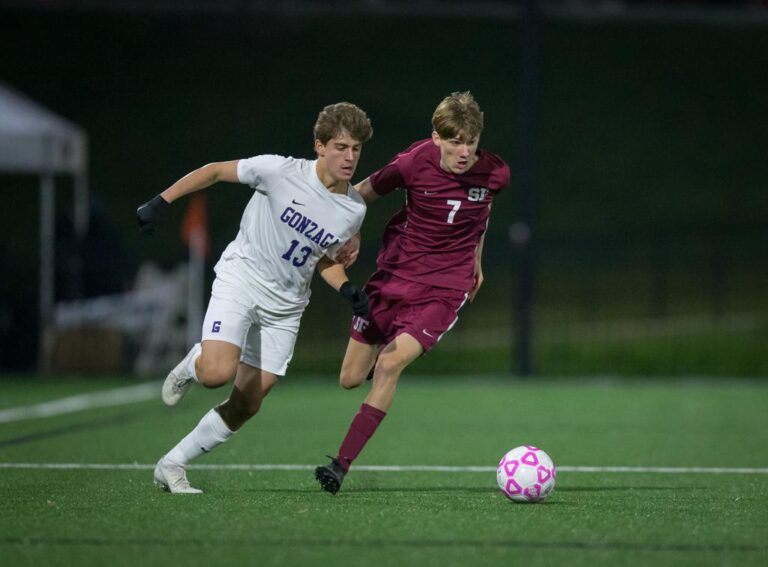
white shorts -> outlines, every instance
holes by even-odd
[[[202,328],[202,340],[216,340],[228,342],[241,348],[241,362],[277,375],[283,376],[292,357],[303,309],[288,315],[273,312],[264,306],[269,303],[262,298],[254,286],[229,279],[225,281],[217,277],[214,281],[210,300]]]

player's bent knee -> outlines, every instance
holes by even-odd
[[[343,389],[347,390],[351,390],[357,388],[361,385],[362,381],[349,382],[347,381],[340,381],[340,384]]]
[[[208,388],[217,388],[227,384],[232,377],[233,376],[222,373],[211,372],[207,373],[199,374],[198,378],[200,382],[200,384]]]
[[[342,371],[339,382],[342,388],[348,390],[356,388],[360,386],[364,380],[364,376],[358,375],[348,372]]]
[[[210,388],[214,388],[222,386],[227,383],[236,375],[237,364],[208,364],[202,361],[197,370],[199,382],[204,386]]]
[[[340,373],[339,382],[341,387],[348,390],[359,387],[365,380],[370,369],[371,368],[357,363],[345,361],[342,365]]]

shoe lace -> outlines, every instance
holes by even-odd
[[[189,482],[186,476],[186,469],[182,466],[166,464],[160,468],[165,481],[169,486],[178,487],[182,487],[189,486]]]
[[[183,392],[191,381],[191,379],[187,378],[180,378],[173,382],[172,388],[174,392],[177,393]]]
[[[186,476],[186,471],[182,470],[174,481],[173,483],[174,487],[181,488],[187,488],[191,486]]]
[[[329,455],[325,455],[332,460],[328,466],[331,470],[342,477],[346,474],[343,467],[338,459]]]

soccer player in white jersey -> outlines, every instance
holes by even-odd
[[[316,161],[267,154],[234,161],[211,163],[186,175],[136,210],[142,232],[152,234],[165,209],[176,199],[220,181],[247,184],[255,190],[243,214],[237,236],[227,247],[215,267],[216,275],[202,330],[202,339],[169,374],[162,387],[163,402],[174,406],[194,382],[213,389],[235,379],[229,398],[205,414],[199,424],[158,462],[154,471],[155,484],[172,493],[201,493],[186,480],[186,464],[226,441],[259,410],[263,400],[286,370],[293,351],[302,314],[309,301],[311,279],[316,268],[325,281],[351,302],[354,314],[368,314],[367,295],[348,281],[343,264],[337,261],[337,254],[345,242],[360,229],[366,210],[365,202],[350,183],[364,143],[373,136],[370,121],[360,108],[347,102],[326,106],[320,113],[314,128]]]

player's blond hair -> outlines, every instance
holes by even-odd
[[[313,130],[314,137],[324,145],[330,140],[342,134],[342,130],[346,130],[356,141],[363,143],[368,141],[372,136],[373,132],[370,120],[362,109],[352,103],[340,102],[325,107],[319,114]]]
[[[480,135],[483,129],[483,114],[470,91],[464,92],[454,92],[442,100],[434,111],[432,118],[432,125],[435,132],[443,139],[458,138],[465,141]]]

